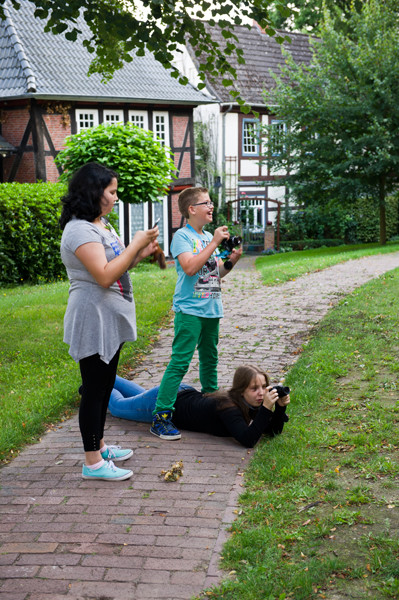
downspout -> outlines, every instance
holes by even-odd
[[[231,103],[226,111],[222,112],[222,170],[223,182],[224,196],[226,189],[226,170],[225,149],[226,145],[225,136],[225,132],[226,128],[225,123],[225,118],[228,113],[232,110],[233,104]],[[223,199],[219,198],[218,210],[221,208],[222,200]]]

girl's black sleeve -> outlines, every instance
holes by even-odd
[[[245,447],[250,448],[254,447],[263,433],[267,430],[271,428],[271,424],[273,419],[273,412],[269,410],[262,405],[250,425],[247,424],[240,409],[235,407],[225,409],[220,411],[219,417],[232,437]]]
[[[273,436],[277,434],[281,434],[284,426],[284,423],[288,422],[289,418],[286,412],[286,407],[281,406],[276,403],[275,408],[272,419],[270,423],[270,427],[263,432],[268,435]]]
[[[276,405],[274,413],[262,405],[257,412],[249,426],[246,422],[241,411],[235,407],[225,409],[220,411],[219,417],[232,437],[245,447],[250,448],[254,447],[263,434],[273,436],[282,432],[284,423],[288,421],[288,417],[285,413],[286,408]]]

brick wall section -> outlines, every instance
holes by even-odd
[[[188,151],[187,150],[184,154],[181,165],[179,175],[180,178],[189,178],[193,176],[195,174],[192,174],[191,169],[191,159],[190,152]],[[178,166],[181,154],[180,152],[176,152],[174,156],[174,160],[176,167]]]
[[[175,229],[180,227],[181,218],[181,214],[178,207],[178,193],[171,195],[172,217],[172,224],[171,222],[172,229]]]
[[[56,150],[60,150],[64,148],[64,143],[67,136],[71,135],[71,126],[70,121],[65,125],[61,115],[55,114],[44,114],[43,119],[45,122],[51,137],[53,143]],[[45,150],[50,150],[47,143],[45,140]]]
[[[189,123],[189,115],[183,116],[172,116],[173,130],[173,147],[182,147],[186,130]],[[188,139],[188,143],[190,143],[190,139]]]
[[[264,247],[265,251],[267,249],[274,248],[275,242],[275,231],[273,226],[267,226],[264,233]]]
[[[14,178],[14,181],[22,183],[36,183],[36,175],[34,157],[33,150],[25,153],[20,163],[16,174]],[[6,183],[9,179],[9,175],[12,168],[15,157],[13,156],[4,160],[4,180]]]
[[[190,115],[175,115],[172,117],[173,133],[172,147],[181,149],[183,145],[187,129],[190,125]],[[189,133],[187,138],[185,148],[187,149],[184,154],[180,168],[179,177],[181,179],[193,178],[194,176],[191,165],[191,155],[194,151],[193,141]],[[181,215],[178,208],[177,197],[178,199],[178,193],[171,195],[172,222],[171,225],[172,229],[179,228],[181,223]],[[181,151],[174,151],[174,162],[177,168],[181,155]]]
[[[43,118],[45,122],[54,146],[56,151],[62,150],[65,146],[65,138],[71,135],[71,128],[70,119],[66,124],[60,114],[44,114]],[[46,156],[46,164],[47,182],[55,182],[58,180],[59,174],[52,156]],[[47,142],[45,138],[44,143],[44,147],[46,152],[50,150]]]
[[[16,147],[19,147],[30,118],[29,106],[27,105],[15,110],[2,110],[2,135],[7,141]],[[20,164],[15,177],[15,181],[30,183],[35,182],[35,168],[33,156],[33,150],[29,150],[24,156]],[[4,181],[8,181],[15,158],[14,154],[3,161]],[[30,134],[28,142],[28,146],[32,146],[32,137]]]
[[[27,105],[16,110],[2,110],[2,135],[7,141],[17,147],[19,146],[21,141],[30,117],[29,106]]]

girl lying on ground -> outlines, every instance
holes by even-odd
[[[204,395],[189,385],[181,384],[173,411],[173,421],[179,429],[201,432],[223,437],[232,437],[245,447],[252,448],[263,434],[273,436],[282,432],[285,423],[288,419],[286,408],[290,401],[289,393],[281,398],[271,385],[267,374],[255,366],[245,365],[237,368],[234,374],[232,387],[227,391],[219,391]],[[112,415],[119,418],[151,423],[159,386],[146,390],[133,382],[117,376],[109,403],[109,409]]]

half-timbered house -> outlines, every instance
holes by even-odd
[[[87,75],[92,58],[81,42],[90,34],[83,20],[78,24],[83,34],[76,42],[69,41],[63,36],[44,32],[44,21],[34,17],[34,4],[25,0],[18,11],[6,0],[5,6],[6,19],[0,23],[0,180],[4,182],[16,182],[56,181],[60,173],[53,160],[63,146],[66,137],[101,123],[130,122],[152,131],[155,137],[172,151],[178,176],[166,197],[158,204],[125,204],[120,212],[121,232],[126,242],[136,230],[150,226],[155,219],[160,217],[160,242],[167,252],[173,232],[181,225],[176,199],[179,191],[194,184],[194,159],[193,108],[201,104],[209,102],[209,98],[190,85],[180,85],[149,53],[142,57],[134,56],[133,60],[115,73],[113,78],[105,84],[99,74]]]

